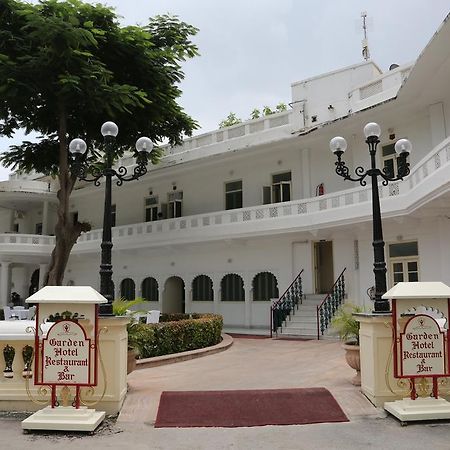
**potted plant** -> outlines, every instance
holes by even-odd
[[[360,364],[360,357],[359,334],[360,324],[352,314],[363,312],[361,307],[350,303],[346,303],[339,308],[336,313],[331,322],[332,327],[338,332],[340,337],[343,342],[343,347],[346,352],[346,360],[350,367],[356,370],[356,374],[351,383],[359,387],[361,385]]]
[[[114,300],[112,304],[113,312],[114,316],[128,316],[132,319],[128,325],[127,324],[128,340],[127,369],[127,374],[131,373],[136,367],[136,359],[139,355],[140,351],[138,335],[139,337],[139,331],[138,322],[136,321],[134,316],[143,311],[133,311],[129,309],[146,301],[140,297],[133,300],[128,300],[121,298]]]

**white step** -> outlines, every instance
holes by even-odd
[[[291,316],[290,321],[288,318],[286,321],[286,326],[292,326],[290,325],[306,323],[308,324],[311,323],[317,324],[317,319],[315,315],[314,316],[302,315],[294,315],[296,316]]]
[[[281,331],[279,328],[279,333],[286,334],[297,334],[301,333],[312,334],[317,335],[317,326],[314,324],[311,326],[301,324],[301,325],[290,327],[285,327],[281,328]]]
[[[277,338],[283,337],[287,338],[291,337],[296,338],[313,339],[317,339],[317,306],[319,306],[325,298],[327,294],[306,294],[302,301],[298,306],[294,313],[286,317],[286,320],[276,336]],[[327,330],[323,336],[321,334],[320,339],[329,339],[338,340],[338,337],[333,335]]]

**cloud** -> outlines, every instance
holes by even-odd
[[[201,29],[194,40],[200,49],[201,56],[184,64],[186,78],[181,85],[183,95],[181,102],[187,112],[200,122],[203,132],[215,129],[220,121],[232,110],[243,118],[247,117],[252,109],[267,104],[273,106],[280,101],[290,102],[290,83],[361,61],[361,49],[362,29],[354,24],[360,22],[360,12],[366,10],[373,23],[373,30],[369,31],[369,44],[373,59],[386,71],[392,62],[405,63],[415,59],[426,45],[448,12],[448,0],[434,0],[427,5],[425,15],[423,0],[323,0],[319,1],[291,0],[229,0],[225,2],[206,0],[106,0],[107,4],[115,6],[124,24],[145,23],[148,17],[169,12]]]

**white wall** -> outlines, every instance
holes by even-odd
[[[312,116],[317,116],[317,123],[321,123],[341,117],[349,113],[349,102],[348,93],[355,87],[371,80],[380,74],[377,68],[372,62],[368,62],[338,70],[330,73],[292,84],[292,99],[294,103],[302,100],[306,100],[304,108],[307,117],[306,124],[313,127],[316,122],[312,122]],[[329,105],[333,105],[333,109],[328,109]]]

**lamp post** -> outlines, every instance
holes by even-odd
[[[101,249],[100,280],[100,293],[108,300],[107,304],[100,305],[100,315],[105,316],[111,316],[113,298],[111,252],[113,246],[111,229],[112,187],[112,178],[116,177],[116,186],[121,186],[124,182],[136,180],[147,173],[148,159],[153,147],[151,140],[146,137],[139,138],[136,142],[136,150],[135,155],[137,164],[134,168],[133,173],[129,174],[126,167],[121,166],[116,169],[112,167],[113,163],[113,145],[118,132],[118,126],[113,122],[108,121],[102,125],[101,132],[104,138],[105,148],[103,160],[92,163],[87,159],[87,144],[81,139],[77,138],[72,140],[69,145],[69,151],[74,157],[74,162],[72,170],[78,179],[89,182],[93,182],[95,186],[99,186],[101,177],[105,177],[105,192],[103,226]]]
[[[395,148],[397,159],[398,168],[397,175],[391,174],[386,168],[380,169],[376,167],[376,162],[375,158],[381,130],[378,124],[372,122],[367,124],[364,128],[365,135],[370,157],[370,169],[366,170],[359,165],[355,170],[356,177],[352,177],[349,173],[349,169],[342,160],[342,156],[347,148],[347,141],[342,137],[334,137],[330,142],[330,148],[337,158],[335,172],[346,180],[357,182],[366,187],[366,176],[371,178],[372,198],[373,228],[374,271],[375,279],[374,308],[374,313],[383,313],[390,312],[389,300],[381,298],[387,289],[386,284],[386,265],[384,253],[384,245],[379,197],[378,182],[378,178],[381,177],[383,186],[387,186],[389,182],[401,180],[410,173],[409,165],[407,158],[411,151],[412,147],[411,143],[406,139],[401,139],[395,143]]]

